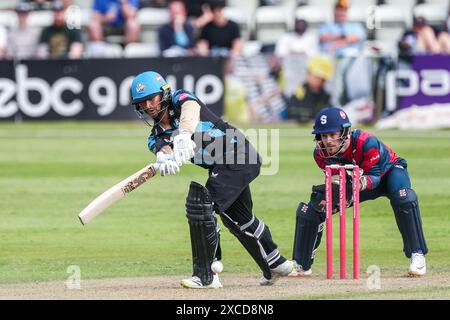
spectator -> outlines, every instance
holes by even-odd
[[[334,23],[326,23],[319,28],[320,46],[322,52],[328,54],[339,56],[357,55],[361,49],[366,38],[365,30],[360,23],[356,23],[348,22],[348,11],[349,5],[348,0],[338,0],[335,5],[334,10]]]
[[[410,30],[406,30],[401,39],[399,43],[400,56],[409,56],[420,53],[432,53],[436,54],[441,52],[440,44],[431,26],[429,26],[425,18],[420,16],[415,16],[413,22],[413,28]]]
[[[448,16],[444,25],[441,32],[438,33],[438,41],[441,49],[441,53],[450,54],[450,6],[449,9]]]
[[[124,35],[124,43],[139,42],[140,38],[140,27],[137,18],[137,13],[139,6],[139,0],[94,0],[93,9],[93,13],[88,30],[89,34],[89,41],[94,42],[99,42],[103,41],[105,35]]]
[[[188,0],[186,2],[187,16],[193,18],[192,22],[194,26],[197,30],[200,30],[206,25],[212,21],[213,17],[209,0]]]
[[[36,54],[38,44],[39,36],[39,29],[28,27],[28,19],[29,13],[32,9],[32,4],[23,2],[17,5],[15,9],[18,17],[18,26],[10,30],[8,36],[8,40],[7,57],[13,59],[24,59],[33,58]]]
[[[277,41],[275,49],[275,55],[279,57],[284,57],[290,55],[296,55],[301,54],[305,55],[309,57],[315,55],[317,52],[318,48],[317,38],[313,35],[307,32],[308,25],[306,21],[302,19],[296,19],[295,24],[295,28],[293,32],[288,33],[284,35]]]
[[[445,30],[446,28],[447,32],[450,32],[450,5],[449,7],[447,17],[445,25]]]
[[[333,62],[329,57],[321,56],[317,56],[310,59],[308,63],[307,68],[305,83],[299,85],[290,99],[288,105],[288,119],[294,120],[300,122],[307,122],[313,119],[318,111],[330,104],[330,95],[325,90],[326,81],[330,80],[333,74]]]
[[[81,34],[79,29],[69,29],[66,24],[65,19],[65,11],[64,4],[60,1],[56,1],[52,3],[52,8],[54,16],[54,21],[53,25],[43,29],[40,37],[37,55],[40,58],[63,58],[78,59],[82,57],[83,51],[83,45],[81,41]]]
[[[7,33],[5,28],[1,25],[0,26],[0,59],[3,59],[5,56],[6,49],[7,45]]]
[[[233,21],[227,19],[223,14],[223,9],[226,3],[222,0],[216,0],[211,2],[211,8],[213,16],[213,20],[205,26],[201,32],[199,40],[197,44],[198,53],[204,56],[209,55],[218,56],[216,55],[225,56],[236,56],[240,54],[242,46],[242,44],[239,25]]]
[[[195,44],[194,41],[194,29],[190,22],[187,19],[187,14],[185,4],[183,0],[174,0],[169,3],[168,8],[170,16],[170,22],[167,24],[162,26],[158,31],[158,35],[160,51],[163,56],[182,56],[191,55]]]

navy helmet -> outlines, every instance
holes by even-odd
[[[347,115],[343,109],[331,106],[322,109],[316,116],[312,134],[318,135],[322,134],[331,133],[347,130],[351,127],[351,123]]]
[[[314,127],[312,132],[315,136],[316,143],[316,147],[319,153],[322,157],[327,158],[332,157],[336,155],[344,148],[346,140],[348,139],[351,126],[351,123],[345,111],[340,108],[330,106],[321,110],[316,116]],[[342,132],[339,138],[340,144],[337,152],[333,154],[330,154],[327,147],[322,142],[321,134],[327,134],[334,133],[337,132]]]

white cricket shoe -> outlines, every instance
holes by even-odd
[[[223,287],[220,281],[219,277],[217,273],[213,273],[213,280],[211,284],[207,285],[203,285],[201,280],[200,278],[196,276],[192,276],[191,278],[183,279],[180,283],[183,287],[193,289],[214,289],[221,288]]]
[[[307,277],[312,275],[312,270],[311,268],[307,270],[303,270],[303,267],[294,261],[295,265],[294,269],[288,274],[288,277]]]
[[[271,269],[272,274],[272,278],[270,279],[265,278],[264,276],[260,278],[260,285],[265,286],[273,285],[281,276],[288,276],[295,268],[295,262],[290,260],[286,260],[286,261],[275,268]]]
[[[411,263],[409,267],[408,274],[413,277],[418,276],[422,276],[426,274],[426,263],[425,256],[421,253],[412,253],[411,259]]]

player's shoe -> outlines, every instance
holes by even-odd
[[[198,276],[193,276],[190,278],[183,279],[180,283],[183,287],[193,289],[216,289],[221,288],[223,287],[220,281],[219,277],[217,273],[213,273],[213,280],[211,284],[207,285],[203,285],[201,280]]]
[[[264,277],[264,276],[260,278],[260,285],[265,286],[273,285],[279,278],[283,276],[287,276],[295,269],[295,265],[294,261],[288,260],[285,261],[285,262],[272,269],[271,268],[272,278],[268,279]]]
[[[421,253],[412,253],[411,260],[411,264],[410,264],[408,272],[409,276],[413,277],[422,276],[426,274],[426,263],[425,256]]]
[[[294,261],[295,265],[294,269],[288,274],[288,277],[307,277],[312,275],[312,270],[311,268],[307,270],[303,270],[303,267]]]

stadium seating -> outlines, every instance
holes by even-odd
[[[125,47],[124,52],[124,57],[129,58],[150,57],[155,57],[159,56],[159,47],[157,43],[130,43]]]
[[[292,22],[292,17],[288,13],[285,8],[277,6],[264,6],[262,7],[258,7],[255,12],[255,28],[256,40],[260,41],[264,44],[271,44],[275,43],[278,38],[285,33],[291,28]]]
[[[13,11],[7,10],[3,10],[5,11],[0,11],[0,25],[1,25],[7,28],[11,28],[17,26],[18,22],[18,19],[16,13]]]
[[[246,12],[236,7],[225,7],[223,12],[224,16],[233,21],[237,23],[240,27],[241,31],[241,35],[243,39],[248,40],[250,37],[251,26],[249,17],[246,13]]]
[[[260,41],[254,40],[252,41],[246,41],[243,46],[242,53],[243,56],[248,57],[254,56],[261,52],[262,44]]]
[[[449,2],[448,0],[426,0],[425,3],[428,4],[440,5],[440,6],[445,8],[446,6],[448,10]]]
[[[442,5],[430,3],[424,3],[426,4],[421,4],[414,7],[413,11],[414,15],[418,16],[422,16],[431,24],[439,24],[444,23],[447,17],[447,10],[443,9]]]
[[[255,12],[258,5],[259,0],[227,0],[227,6],[229,7],[236,8],[242,11],[245,15],[249,17],[253,16]]]
[[[80,8],[84,9],[88,9],[92,8],[92,5],[94,0],[75,0],[73,1],[74,5],[78,5]]]
[[[386,4],[378,6],[376,12],[379,23],[379,27],[375,31],[375,39],[384,43],[388,46],[396,47],[398,41],[401,37],[406,28],[411,25],[412,21],[412,13],[399,6]]]
[[[0,10],[3,9],[12,9],[18,4],[18,0],[1,0],[0,3]]]
[[[348,20],[352,22],[356,22],[365,23],[369,14],[374,6],[368,5],[358,5],[360,4],[352,6],[348,9]]]
[[[88,58],[119,58],[123,57],[123,51],[122,46],[118,44],[106,43],[87,43],[85,51],[85,57]]]
[[[393,5],[399,7],[401,7],[409,11],[411,11],[414,5],[416,4],[417,0],[385,0],[385,4],[389,5]]]
[[[309,25],[312,29],[317,29],[321,24],[333,21],[332,20],[332,7],[314,6],[306,5],[308,6],[302,6],[298,7],[295,11],[295,17],[298,19],[303,19],[307,21]]]
[[[137,17],[138,21],[142,28],[141,33],[141,42],[152,43],[158,41],[157,35],[157,31],[160,26],[164,24],[168,23],[170,18],[167,10],[163,8],[143,8],[138,11]]]
[[[43,10],[41,11],[34,11],[30,12],[28,19],[28,23],[30,27],[44,28],[53,24],[53,20],[54,20],[53,16],[53,12],[50,10]]]
[[[88,8],[84,8],[80,7],[81,8],[80,12],[81,16],[81,26],[85,28],[89,25],[92,14],[92,10]]]

